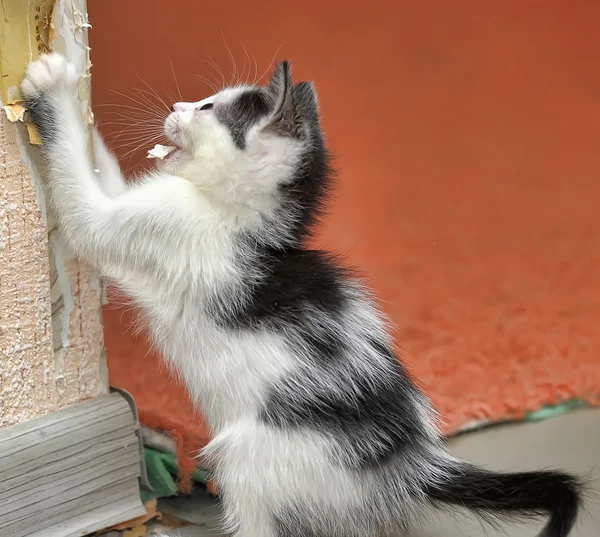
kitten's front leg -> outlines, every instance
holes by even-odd
[[[62,167],[66,168],[75,163],[80,164],[84,161],[89,165],[87,158],[87,136],[77,109],[77,86],[80,77],[74,67],[58,54],[44,55],[29,65],[21,85],[27,106],[38,129],[43,142],[42,148],[51,168],[57,168],[61,163],[60,157],[68,158],[67,162],[62,161]]]
[[[88,137],[77,107],[77,87],[79,76],[74,67],[58,54],[49,54],[30,64],[21,87],[26,100],[26,104],[39,131],[43,142],[42,150],[47,162],[48,182],[52,204],[65,233],[69,234],[72,229],[85,224],[81,220],[88,211],[100,210],[104,197],[94,177],[92,165],[88,153]]]
[[[93,128],[93,145],[95,162],[99,172],[99,182],[102,189],[108,197],[116,197],[124,193],[127,189],[127,185],[123,176],[117,160],[106,146],[102,137],[97,128]]]
[[[27,105],[40,132],[43,142],[43,148],[52,169],[61,163],[58,159],[66,157],[71,164],[77,163],[82,166],[87,166],[88,162],[80,157],[87,155],[87,136],[77,109],[77,87],[79,76],[74,67],[58,54],[45,55],[29,66],[22,87],[27,100]],[[100,171],[99,183],[107,196],[115,197],[124,192],[126,187],[120,168],[115,158],[106,147],[99,132],[94,127],[93,134],[93,147],[97,165]],[[79,155],[67,154],[67,149],[76,149]]]
[[[47,181],[51,204],[64,237],[75,251],[102,270],[109,256],[114,260],[127,255],[123,247],[119,245],[115,218],[111,217],[112,199],[101,189],[95,176],[89,153],[88,136],[77,106],[77,87],[79,76],[74,67],[58,54],[48,54],[30,64],[21,86],[29,110],[42,138],[42,149],[47,165]],[[104,173],[116,172],[120,175],[120,170],[110,167]]]
[[[88,150],[88,138],[77,108],[77,84],[79,78],[74,68],[58,54],[44,55],[28,67],[22,86],[27,105],[40,132],[43,143],[42,149],[47,162],[47,180],[51,203],[63,235],[74,251],[104,273],[113,274],[137,273],[172,274],[180,270],[177,253],[198,247],[199,232],[202,228],[197,208],[197,195],[192,184],[181,178],[166,176],[161,180],[145,181],[126,189],[116,196],[112,196],[101,188],[96,178]],[[122,180],[116,161],[105,160],[103,174],[118,176],[102,178],[116,185]],[[181,233],[190,227],[191,222],[198,222],[193,233]]]

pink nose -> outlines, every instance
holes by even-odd
[[[176,112],[185,110],[186,106],[186,103],[178,102],[179,103],[174,103],[171,108],[171,112]]]

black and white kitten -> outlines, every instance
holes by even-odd
[[[485,515],[526,517],[550,514],[543,537],[566,537],[575,521],[580,501],[580,482],[568,474],[550,471],[505,474],[491,472],[450,456],[443,446],[428,399],[420,393],[394,354],[384,319],[358,281],[324,252],[306,248],[306,241],[327,190],[330,172],[313,84],[292,82],[289,64],[279,63],[267,87],[231,87],[199,102],[176,102],[163,130],[177,149],[158,164],[157,169],[135,184],[126,185],[117,163],[96,132],[95,155],[100,177],[95,176],[77,106],[77,72],[60,56],[53,53],[31,64],[21,87],[42,137],[52,204],[65,238],[76,253],[129,293],[144,310],[156,347],[182,378],[210,426],[213,439],[202,453],[221,491],[227,530],[240,537],[364,537],[405,531],[431,506],[457,506]]]

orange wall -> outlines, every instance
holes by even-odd
[[[319,90],[325,130],[342,174],[330,217],[319,240],[349,254],[351,261],[363,267],[385,308],[399,327],[399,343],[416,358],[410,364],[428,388],[434,389],[435,372],[447,366],[435,360],[435,331],[447,328],[463,346],[449,349],[451,357],[468,354],[467,340],[481,317],[493,318],[503,300],[518,309],[521,297],[552,302],[549,295],[590,297],[589,280],[600,267],[598,212],[600,173],[600,41],[598,37],[600,2],[527,1],[385,2],[352,3],[347,1],[255,2],[229,0],[225,2],[89,0],[95,104],[127,102],[108,90],[126,91],[142,85],[133,70],[159,90],[164,84],[172,91],[171,59],[185,99],[198,100],[211,92],[194,75],[207,75],[208,52],[223,70],[231,68],[223,34],[240,64],[244,61],[243,44],[264,70],[279,47],[278,58],[291,58],[296,79],[314,79]],[[142,339],[126,334],[124,313],[115,307],[106,309],[107,342],[112,378],[140,394],[151,384],[159,406],[167,409],[174,421],[187,420],[184,398],[165,386],[167,374],[147,352]],[[463,390],[448,390],[433,398],[446,412]],[[105,106],[95,109],[100,123],[110,121]],[[556,272],[556,263],[579,267],[576,272]],[[146,417],[151,422],[154,403],[148,403]],[[141,150],[133,160],[144,158]]]

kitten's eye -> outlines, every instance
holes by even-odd
[[[203,105],[197,110],[208,110],[213,108],[213,103],[207,103]]]

